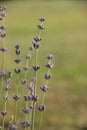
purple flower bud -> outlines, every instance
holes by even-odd
[[[46,57],[49,59],[53,59],[54,57],[54,55],[50,54]]]
[[[32,95],[32,100],[36,102],[39,98],[39,96]]]
[[[18,101],[20,98],[20,96],[16,95],[12,97],[14,98],[13,99],[16,101]]]
[[[42,40],[40,37],[36,37],[34,38],[35,42],[38,42]]]
[[[29,68],[29,66],[24,66],[23,68],[26,72]]]
[[[6,33],[4,32],[0,32],[0,36],[3,38],[6,37]]]
[[[41,45],[41,44],[34,42],[32,42],[33,47],[36,49],[38,49]]]
[[[6,5],[2,5],[4,6],[0,6],[0,11],[5,10],[7,9]]]
[[[25,95],[24,98],[25,102],[26,101],[32,100],[32,95],[28,96],[29,95]]]
[[[38,110],[41,112],[45,110],[46,108],[46,106],[44,105],[38,105]]]
[[[10,86],[6,86],[5,90],[8,91],[12,88]]]
[[[7,113],[7,111],[2,111],[1,113],[4,117]]]
[[[7,95],[3,97],[5,99],[3,100],[8,100],[9,96],[7,96]]]
[[[4,52],[7,51],[7,47],[2,47],[4,48],[0,48],[0,50]]]
[[[1,18],[0,16],[0,20],[3,20],[2,16]]]
[[[17,49],[21,48],[20,47],[18,44],[14,47]]]
[[[31,124],[31,121],[26,121],[22,122],[21,126],[24,128],[31,126],[32,122]]]
[[[32,82],[28,84],[27,87],[29,89],[32,91],[34,91],[34,83]]]
[[[9,130],[17,130],[17,125],[15,124],[10,124],[9,126]]]
[[[16,55],[20,55],[20,50],[18,49],[15,51]]]
[[[10,79],[6,79],[6,83],[10,83]]]
[[[1,27],[0,25],[0,29],[5,30],[6,28],[6,26],[2,25]]]
[[[14,60],[17,64],[20,63],[21,59],[19,58],[18,58]]]
[[[44,22],[45,20],[45,18],[44,17],[40,17],[39,20],[39,21]]]
[[[40,66],[38,65],[33,66],[31,67],[36,71],[40,69]]]
[[[23,109],[22,109],[25,114],[26,112],[26,114],[30,112],[31,110],[27,107],[23,107]]]
[[[26,85],[27,80],[26,79],[22,79],[21,83],[24,85],[25,83]]]
[[[44,78],[48,80],[49,79],[52,77],[52,74],[48,73],[47,72],[44,76]]]
[[[29,47],[29,48],[31,52],[34,48],[33,45],[32,45]]]
[[[55,65],[51,62],[48,62],[46,65],[47,68],[51,68]]]
[[[26,59],[30,59],[31,58],[31,54],[27,54],[26,57]]]
[[[40,89],[44,92],[46,92],[47,91],[49,87],[45,85],[41,86]]]
[[[7,13],[5,12],[1,12],[1,16],[4,17],[6,17]]]
[[[36,26],[41,30],[45,28],[45,27],[42,23],[38,25]]]
[[[4,48],[0,48],[0,50],[4,52],[7,51],[8,48],[6,47],[2,47]]]
[[[18,74],[21,72],[21,69],[17,68],[15,68],[15,73]]]
[[[2,77],[6,76],[6,73],[4,72],[0,72],[0,77]]]

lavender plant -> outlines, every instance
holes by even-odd
[[[38,53],[41,46],[42,39],[41,37],[41,33],[45,28],[45,24],[44,26],[45,19],[44,17],[40,17],[39,20],[40,24],[37,25],[37,27],[39,31],[38,35],[35,37],[33,39],[32,43],[29,48],[29,52],[26,55],[26,64],[21,69],[20,67],[20,63],[24,61],[21,60],[21,53],[20,46],[18,43],[15,47],[15,51],[16,57],[14,60],[16,67],[14,68],[14,72],[9,71],[9,69],[7,73],[5,73],[5,68],[4,64],[5,58],[5,52],[7,49],[7,47],[5,45],[5,40],[6,34],[4,30],[6,29],[5,23],[6,9],[7,9],[5,5],[4,6],[0,6],[0,20],[2,23],[2,25],[0,27],[0,37],[2,42],[2,46],[0,49],[2,52],[2,65],[0,75],[1,80],[0,83],[0,109],[1,113],[0,126],[0,130],[17,130],[22,129],[27,130],[32,129],[30,130],[35,130],[36,111],[36,109],[38,109],[40,113],[38,125],[38,130],[41,130],[41,128],[43,117],[44,110],[46,109],[45,100],[47,91],[49,87],[48,84],[49,79],[53,76],[52,75],[50,72],[52,67],[53,67],[53,64],[52,59],[55,57],[51,54],[47,54],[49,55],[47,57],[48,61],[45,65],[46,69],[47,67],[47,71],[43,76],[43,77],[45,80],[45,84],[39,87],[42,92],[42,100],[40,104],[38,104],[39,96],[39,94],[37,90],[38,88],[38,83],[39,81],[38,76],[38,72],[41,67],[40,68],[38,57],[39,57]],[[14,92],[15,93],[11,92],[12,78],[12,73],[15,73],[16,76],[15,81],[16,82],[14,86],[15,87]],[[10,102],[11,100],[12,102],[12,107],[14,104],[14,108],[11,115],[9,115],[10,108],[9,107],[8,102]],[[33,79],[31,81],[28,76],[29,75],[29,71],[31,68],[34,73],[34,77],[30,77]],[[31,56],[33,60],[34,58],[34,65],[30,66],[30,64]],[[8,123],[8,126],[6,126],[6,120],[8,116],[10,116],[10,119]],[[23,73],[23,77],[21,79],[20,74],[21,73]],[[21,120],[20,116],[23,115],[23,117]],[[21,91],[19,87],[19,86],[21,86]],[[33,57],[32,54],[32,53],[34,53]],[[10,94],[13,93],[13,96]],[[3,106],[2,104],[3,101]],[[11,85],[10,83],[11,81]],[[10,97],[10,101],[9,100]],[[20,113],[19,111],[20,109]]]

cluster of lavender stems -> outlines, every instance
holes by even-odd
[[[52,59],[55,57],[51,54],[48,54],[47,59],[48,60],[45,66],[47,69],[46,73],[42,76],[45,80],[45,84],[39,87],[41,92],[43,95],[41,100],[42,100],[40,104],[38,104],[39,96],[38,97],[39,94],[37,90],[38,86],[38,80],[39,82],[38,76],[38,72],[41,67],[39,64],[39,62],[38,57],[39,57],[38,53],[41,46],[42,39],[41,37],[41,33],[45,28],[45,27],[44,23],[46,19],[44,17],[40,17],[39,20],[40,23],[37,26],[39,32],[37,36],[33,38],[31,45],[29,47],[29,52],[28,52],[25,57],[26,59],[25,67],[24,65],[21,69],[20,64],[22,62],[21,53],[21,46],[18,44],[15,45],[15,60],[14,58],[15,65],[14,72],[8,71],[9,72],[5,73],[5,68],[4,64],[5,60],[5,52],[7,49],[7,47],[5,45],[5,40],[6,34],[5,30],[6,28],[5,23],[6,11],[7,7],[4,5],[5,6],[0,6],[0,20],[2,23],[2,25],[0,25],[0,38],[2,42],[2,46],[0,49],[2,52],[2,66],[0,74],[1,81],[0,88],[0,106],[2,106],[0,109],[1,110],[0,129],[1,130],[17,130],[21,129],[28,130],[36,130],[35,127],[36,114],[36,109],[38,109],[40,113],[39,118],[38,126],[38,130],[41,130],[42,121],[43,117],[43,112],[45,111],[46,107],[45,103],[46,93],[49,88],[48,83],[49,79],[53,76],[52,75],[50,72],[52,67],[53,67],[53,64]],[[11,91],[12,77],[13,79],[12,73],[15,73],[15,89],[13,94],[15,94],[12,96],[10,95]],[[12,106],[14,106],[14,108],[12,112],[14,114],[10,115],[9,115],[9,111],[10,111],[8,107],[9,97],[12,102]],[[34,76],[30,82],[28,76],[29,75],[29,71],[31,68],[34,73]],[[7,116],[9,116],[11,117],[10,121],[8,122],[8,126],[9,127],[5,128]],[[30,60],[33,58],[34,58],[34,64],[35,65],[30,66]],[[23,73],[23,77],[21,79],[20,74]],[[32,53],[34,53],[34,57],[33,57],[32,58]],[[20,117],[23,116],[23,117],[20,121]],[[21,86],[21,91],[20,89]],[[3,106],[2,104],[3,101]],[[10,83],[11,81],[11,85]]]

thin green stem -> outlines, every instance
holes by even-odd
[[[5,118],[5,116],[3,116],[3,118],[2,129],[4,130]],[[5,113],[6,112],[7,102],[7,100],[5,100],[4,109]],[[6,96],[8,96],[8,90],[6,93]]]
[[[33,102],[33,106],[32,115],[32,123],[31,130],[34,130],[34,126],[35,118],[35,108],[36,104],[34,100]],[[35,71],[35,81],[34,92],[34,96],[36,96],[37,90],[37,71]],[[35,65],[39,64],[38,63],[38,49],[35,49]]]
[[[25,85],[23,83],[22,88],[22,96],[20,97],[23,97],[24,91],[25,86],[24,88]],[[25,71],[24,74],[24,79],[26,79],[27,75],[27,71]],[[29,58],[26,62],[26,66],[30,65],[29,64]]]
[[[18,101],[15,100],[15,109],[14,116],[14,120],[15,122],[18,117],[17,111],[18,109]],[[16,94],[18,97],[18,84],[19,78],[19,74],[17,74],[16,85]]]
[[[0,88],[0,94],[1,98],[3,94],[3,80],[4,80],[3,76],[2,76]],[[3,52],[2,55],[2,72],[4,72],[4,64],[5,56],[5,52]],[[2,45],[4,49],[5,46],[5,38],[2,38]],[[3,27],[5,23],[5,18],[3,18],[2,23]],[[3,30],[3,32],[4,32],[4,31]]]

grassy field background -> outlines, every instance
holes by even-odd
[[[7,12],[8,14],[6,19],[7,31],[6,45],[9,47],[8,51],[6,55],[6,62],[5,66],[6,70],[12,70],[15,65],[13,61],[14,61],[15,55],[14,50],[14,46],[18,43],[21,45],[22,55],[26,54],[29,50],[28,48],[31,43],[34,36],[38,34],[37,24],[39,23],[38,18],[42,16],[46,17],[46,23],[45,21],[46,29],[42,33],[43,40],[41,48],[39,53],[39,60],[41,67],[42,65],[43,70],[38,73],[41,75],[47,70],[44,67],[44,63],[47,62],[46,58],[47,54],[51,53],[55,55],[54,62],[54,67],[52,70],[53,77],[49,83],[50,88],[47,94],[46,101],[47,106],[47,110],[44,114],[44,118],[42,130],[87,130],[87,1],[70,1],[44,0],[31,0],[33,1],[27,0],[11,0],[6,2],[1,0],[0,5],[6,4],[8,8]],[[43,83],[42,78],[40,78],[39,84]],[[21,64],[21,65],[25,63],[25,59]],[[1,58],[1,51],[0,56]]]

